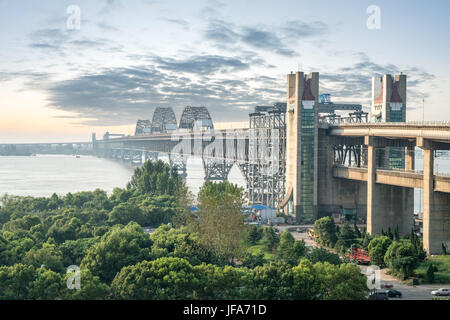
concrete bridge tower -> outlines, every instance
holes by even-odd
[[[406,120],[407,83],[407,76],[403,74],[393,76],[389,74],[386,74],[380,77],[378,76],[372,78],[372,103],[371,118],[376,122],[405,122]],[[379,165],[386,168],[403,168],[405,164],[405,158],[402,148],[394,147],[387,147],[379,153]]]
[[[302,72],[292,73],[287,76],[287,102],[286,125],[286,197],[283,203],[286,213],[296,218],[297,221],[313,221],[317,216],[317,187],[318,121],[319,73],[315,72],[306,75]]]

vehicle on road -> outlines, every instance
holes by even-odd
[[[393,288],[393,284],[392,284],[386,283],[388,284],[382,284],[381,286],[382,288],[391,289]]]
[[[431,294],[435,296],[450,296],[450,289],[444,288],[440,288],[440,289],[432,291]]]
[[[319,238],[318,237],[317,233],[316,235],[313,228],[310,228],[308,232],[308,237],[315,240],[315,239]]]
[[[399,291],[394,289],[390,289],[389,291],[388,289],[388,297],[396,298],[400,298],[402,297],[402,293]]]
[[[369,299],[370,300],[388,300],[389,298],[388,291],[381,291],[379,290],[374,293],[370,294]]]

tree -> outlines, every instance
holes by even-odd
[[[292,286],[292,277],[289,272],[292,269],[287,264],[280,262],[269,262],[271,263],[256,267],[252,271],[253,286],[251,299],[262,300],[270,299],[272,300],[287,299],[291,298],[289,286]]]
[[[362,236],[362,235],[358,227],[357,226],[356,220],[354,223],[354,231],[355,235],[357,238],[361,238]]]
[[[352,230],[348,224],[345,224],[340,230],[338,234],[338,239],[336,243],[335,247],[342,252],[343,252],[351,246],[355,241],[357,236],[354,231],[355,230]]]
[[[363,248],[367,250],[368,248],[368,246],[370,242],[370,237],[368,233],[364,233],[363,240],[362,244]]]
[[[320,282],[318,275],[314,266],[312,262],[307,259],[302,259],[298,265],[294,267],[290,270],[291,277],[287,277],[292,279],[292,284],[286,289],[288,290],[290,299],[299,300],[313,300],[323,298],[321,293],[323,286]]]
[[[251,299],[253,296],[253,281],[251,269],[243,268],[237,268],[230,266],[220,267],[209,264],[201,264],[200,265],[193,267],[196,279],[196,286],[192,296],[196,299],[204,300],[233,299]]]
[[[258,266],[261,266],[265,264],[266,262],[265,258],[264,257],[264,253],[262,252],[257,253],[259,254],[254,254],[250,253],[246,254],[242,260],[242,266],[245,267],[252,269]]]
[[[58,243],[62,243],[67,240],[75,240],[77,236],[77,220],[72,220],[68,223],[63,219],[59,219],[55,221],[55,222],[49,229],[47,233],[47,237],[51,237],[52,238]]]
[[[262,228],[257,226],[251,225],[248,229],[247,239],[247,243],[251,246],[256,244],[263,236],[264,234]]]
[[[156,161],[157,162],[147,161],[141,166],[136,168],[130,181],[127,185],[127,190],[135,190],[142,194],[157,195],[176,195],[183,190],[184,184],[176,168],[172,168],[167,164],[160,160]]]
[[[389,225],[387,235],[389,238],[389,239],[393,240],[394,237],[391,230],[391,228]]]
[[[336,229],[336,227],[333,220],[328,216],[319,219],[315,221],[314,226],[314,231],[318,236],[318,240],[321,244],[326,246],[333,247],[335,244],[337,240]]]
[[[12,266],[0,266],[0,300],[20,300],[27,299],[29,294],[30,283],[35,279],[37,275],[33,266],[29,265],[21,264],[16,264]]]
[[[48,243],[44,243],[42,247],[38,250],[32,249],[24,256],[23,262],[29,265],[31,265],[38,269],[41,265],[45,265],[45,267],[59,273],[64,270],[62,254],[60,250],[54,244]]]
[[[113,224],[123,224],[125,225],[133,221],[141,225],[144,225],[144,218],[142,210],[138,207],[131,203],[127,202],[125,203],[121,203],[116,206],[112,210],[109,215],[109,221]]]
[[[278,236],[274,227],[270,226],[271,227],[264,228],[262,242],[265,247],[265,249],[269,251],[269,252],[273,252],[274,250],[277,246],[280,240]]]
[[[214,183],[207,181],[199,191],[198,200],[198,217],[199,221],[197,229],[204,245],[220,256],[226,257],[232,263],[234,258],[241,255],[243,249],[243,244],[246,234],[246,227],[244,223],[244,218],[241,209],[243,201],[243,189],[226,181],[219,183]]]
[[[400,239],[398,226],[397,224],[394,230],[394,234],[393,239],[395,241],[399,241]]]
[[[321,262],[324,263],[326,262],[335,265],[340,265],[341,261],[338,255],[327,250],[322,248],[314,248],[307,256],[308,260],[309,260],[313,263]]]
[[[70,274],[66,274],[63,280],[65,288],[63,292],[63,299],[70,300],[106,300],[111,291],[110,288],[105,284],[100,281],[99,277],[93,275],[89,270],[85,269],[81,269],[80,274],[80,289],[69,289],[66,287],[66,283]]]
[[[415,268],[418,264],[419,260],[415,249],[412,244],[408,242],[403,242],[395,241],[391,243],[386,252],[384,259],[385,262],[393,272],[400,275],[405,279],[413,274]]]
[[[327,300],[365,300],[368,292],[367,283],[367,279],[356,265],[350,264],[342,264],[339,266],[332,265],[328,263],[314,263],[314,269],[318,279],[317,279],[320,284],[320,298]]]
[[[81,268],[89,269],[94,275],[99,276],[102,281],[108,282],[112,280],[117,272],[118,272],[125,266],[132,265],[140,261],[147,260],[150,256],[151,241],[149,236],[143,232],[142,228],[136,222],[131,222],[126,226],[116,225],[110,231],[103,236],[100,242],[91,247],[82,261]]]
[[[113,291],[117,298],[122,299],[145,300],[162,300],[185,299],[192,299],[195,290],[197,286],[197,280],[192,266],[186,260],[179,258],[160,258],[153,261],[143,261],[131,266],[124,267],[115,277],[111,286]]]
[[[34,281],[30,283],[29,298],[36,300],[54,300],[60,298],[63,285],[62,278],[60,274],[46,268],[42,268],[38,276]]]
[[[434,282],[435,276],[435,268],[431,262],[427,268],[426,277],[427,282],[432,283]]]
[[[392,241],[389,237],[385,236],[381,236],[379,237],[373,238],[370,242],[368,246],[369,254],[371,261],[371,265],[376,265],[382,267],[386,264],[384,258],[387,250],[390,245],[391,245]]]
[[[197,265],[203,262],[221,265],[225,263],[224,259],[215,255],[213,251],[203,243],[199,234],[195,232],[191,232],[186,228],[176,228],[166,225],[161,225],[151,235],[151,239],[153,243],[152,248],[151,255],[153,259],[169,256],[183,258],[189,261],[193,265]]]
[[[100,237],[96,237],[92,238],[83,238],[76,240],[68,240],[63,243],[58,247],[62,254],[63,259],[63,263],[65,266],[76,265],[80,265],[82,260],[86,255],[88,251],[92,246],[100,241]]]
[[[410,242],[413,247],[418,259],[421,261],[422,261],[425,259],[427,254],[423,247],[422,239],[418,237],[416,233],[412,230],[410,237]]]
[[[278,246],[277,252],[277,256],[280,260],[285,262],[291,265],[297,265],[301,257],[305,254],[306,250],[306,246],[304,241],[296,241],[292,235],[289,230],[285,230],[281,235],[280,242]]]

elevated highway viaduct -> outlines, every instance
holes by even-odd
[[[442,243],[448,247],[450,242],[450,176],[434,174],[434,155],[436,150],[450,150],[450,125],[445,123],[427,124],[397,123],[360,123],[333,125],[319,131],[319,174],[318,211],[332,211],[340,207],[355,208],[358,216],[365,217],[368,232],[374,234],[384,230],[397,228],[401,234],[407,235],[413,226],[414,188],[423,189],[423,247],[430,254],[441,253]],[[424,159],[423,170],[419,171],[415,170],[415,146],[423,149]],[[394,166],[389,148],[396,149],[399,160]]]

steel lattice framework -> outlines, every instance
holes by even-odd
[[[150,120],[138,120],[136,126],[135,132],[135,136],[149,134],[151,133],[151,124]]]
[[[197,123],[199,123],[200,128],[214,129],[214,126],[211,117],[207,108],[205,107],[197,107],[187,106],[183,111],[180,121],[179,128],[182,129],[186,129],[193,130]]]
[[[245,174],[248,185],[248,197],[250,203],[261,203],[273,207],[277,207],[284,197],[285,191],[285,176],[286,166],[285,162],[286,142],[286,130],[285,113],[276,109],[265,113],[250,113],[249,149],[249,161],[243,173]]]
[[[151,125],[151,133],[164,133],[168,130],[175,130],[177,127],[177,120],[174,112],[171,107],[167,107],[163,108],[161,107],[157,107],[154,112]]]

